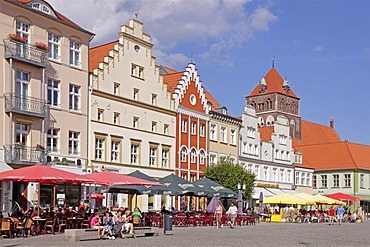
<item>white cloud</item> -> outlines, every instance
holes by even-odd
[[[151,1],[139,0],[119,0],[109,1],[81,0],[77,1],[73,0],[49,0],[50,4],[57,10],[84,28],[97,34],[92,42],[92,46],[117,39],[117,34],[120,30],[120,26],[127,24],[129,19],[134,18],[136,11],[139,15],[138,19],[144,23],[144,32],[151,35],[154,46],[153,54],[157,57],[157,63],[169,62],[170,58],[175,59],[175,64],[181,61],[189,61],[188,57],[174,50],[181,44],[193,44],[200,47],[200,58],[222,57],[229,50],[240,45],[249,40],[254,39],[254,31],[268,31],[270,23],[278,19],[267,7],[254,7],[250,4],[251,0],[204,0],[200,1],[170,0]]]
[[[319,52],[323,51],[324,47],[322,45],[318,45],[311,50],[314,52]]]

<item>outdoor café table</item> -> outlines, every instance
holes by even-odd
[[[35,224],[34,228],[34,232],[37,236],[38,235],[43,232],[42,228],[42,224],[43,226],[46,222],[46,219],[39,217],[35,217],[32,219]]]
[[[82,224],[84,219],[83,218],[69,217],[71,218],[67,218],[67,222],[68,228],[73,229],[77,229],[79,225],[80,227],[81,225]]]

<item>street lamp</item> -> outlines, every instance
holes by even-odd
[[[87,193],[86,189],[86,185],[84,184],[82,184],[83,188],[83,193],[84,203],[86,201]],[[85,169],[82,170],[82,175],[86,175],[87,174],[87,170]]]
[[[242,199],[244,191],[246,189],[246,185],[245,184],[241,185],[239,182],[237,186],[239,192],[238,193],[238,214],[244,213],[243,212],[243,197]]]

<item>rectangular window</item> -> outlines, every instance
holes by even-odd
[[[57,129],[48,129],[47,134],[47,150],[50,152],[58,152],[59,150],[59,130]]]
[[[155,122],[153,121],[151,125],[151,130],[152,132],[156,132],[157,130],[157,122]]]
[[[344,174],[344,187],[351,187],[351,174]]]
[[[334,174],[333,177],[333,187],[339,187],[339,175],[338,174]]]
[[[364,174],[360,174],[360,188],[365,188],[364,185],[364,179],[365,175]]]
[[[255,137],[255,129],[251,127],[247,127],[247,137],[252,138],[254,139]]]
[[[272,175],[272,181],[277,181],[277,168],[273,168]]]
[[[248,164],[248,169],[247,167],[248,172],[252,173],[253,169],[253,164]]]
[[[131,74],[132,76],[136,76],[136,72],[137,68],[135,65],[131,65]]]
[[[113,94],[118,96],[119,94],[120,96],[120,90],[119,92],[120,84],[118,83],[114,83],[113,88]]]
[[[190,174],[190,182],[194,182],[196,179],[196,175],[192,174]]]
[[[259,165],[256,165],[254,168],[254,174],[256,175],[256,179],[260,179]]]
[[[157,147],[150,147],[149,162],[149,166],[157,166]]]
[[[76,41],[70,40],[70,65],[76,66],[80,66],[81,63],[80,58],[81,49],[81,45],[80,43]]]
[[[27,39],[27,43],[28,42],[29,34],[30,25],[28,24],[23,23],[19,21],[16,21],[16,34],[23,38]]]
[[[209,160],[210,164],[216,164],[217,160],[216,159],[216,154],[210,154],[209,156]]]
[[[96,138],[95,141],[95,159],[98,160],[103,160],[104,158],[104,139],[100,138]]]
[[[49,105],[58,107],[60,105],[59,98],[60,100],[59,94],[60,96],[60,92],[59,85],[60,85],[59,81],[51,79],[48,79],[48,94],[47,92],[48,103]]]
[[[236,130],[235,129],[231,129],[230,132],[230,144],[235,145],[236,145]]]
[[[301,175],[301,185],[305,185],[306,183],[306,173],[302,172]]]
[[[222,126],[221,125],[220,134],[220,141],[224,143],[227,143],[226,131],[227,131],[226,127]]]
[[[120,113],[115,112],[113,118],[113,124],[118,125],[120,124]]]
[[[283,145],[287,145],[287,136],[283,135],[279,135],[279,144]]]
[[[204,124],[200,124],[199,129],[199,135],[202,137],[204,137],[205,125]]]
[[[140,126],[138,126],[139,124],[139,118],[137,117],[133,117],[133,128],[137,128],[136,129]]]
[[[312,180],[312,186],[313,188],[317,188],[317,179],[316,175],[313,175]]]
[[[28,91],[30,77],[28,73],[20,71],[17,71],[16,74],[16,88],[15,95],[17,100],[17,104],[19,104],[21,109],[27,111],[31,110],[27,103],[27,100],[26,100],[29,94],[29,89]]]
[[[327,175],[321,175],[321,187],[323,188],[327,188]]]
[[[199,163],[202,165],[206,164],[205,163],[205,153],[202,151],[200,151],[199,158]]]
[[[140,148],[139,144],[134,143],[132,144],[131,145],[131,159],[130,163],[135,165],[139,164],[139,146]]]
[[[181,162],[186,162],[187,156],[187,150],[184,146],[181,150],[181,154],[180,152],[181,158]]]
[[[262,179],[264,180],[268,180],[268,167],[263,167],[263,175]]]
[[[169,150],[167,149],[163,149],[162,152],[162,168],[168,168],[169,152]]]
[[[119,162],[120,160],[119,149],[120,151],[120,142],[116,140],[112,140],[111,145],[111,161],[114,162]]]
[[[133,100],[134,100],[138,101],[139,99],[139,89],[133,89]]]
[[[196,122],[191,122],[191,134],[194,135],[196,134]]]
[[[79,139],[80,133],[72,131],[69,131],[69,154],[78,155],[79,153]]]
[[[183,119],[181,119],[181,131],[184,133],[188,132],[186,131],[187,129],[187,120]]]
[[[133,64],[131,66],[131,76],[137,77],[143,79],[144,79],[144,68]]]
[[[289,184],[292,180],[291,178],[292,174],[292,171],[291,170],[287,170],[287,181]]]
[[[216,131],[217,126],[215,124],[211,124],[210,129],[210,139],[213,140],[217,140],[217,131],[216,133],[217,129]]]
[[[76,85],[70,84],[69,87],[69,108],[70,110],[79,111],[80,109],[80,87]]]
[[[183,174],[182,172],[181,177],[182,179],[186,180],[186,174]]]
[[[193,149],[191,151],[191,157],[190,155],[191,159],[191,163],[195,163],[196,161],[196,151],[197,150]]]
[[[138,70],[138,77],[143,79],[144,77],[144,69],[141,67],[139,67]]]
[[[104,121],[103,116],[104,118],[104,110],[102,109],[98,109],[97,117],[97,121],[101,121],[100,122]]]
[[[311,186],[311,176],[308,172],[307,174],[307,178],[306,183],[307,186]]]
[[[152,105],[157,105],[157,95],[156,94],[152,94],[152,96],[151,101]]]
[[[284,176],[284,169],[280,169],[280,182],[284,182],[285,181]]]
[[[163,133],[166,135],[170,134],[169,133],[169,125],[168,124],[164,124],[164,128]]]
[[[60,56],[59,51],[60,53],[60,36],[52,33],[48,33],[48,56],[50,59],[59,60]]]
[[[24,123],[17,123],[16,126],[16,143],[22,144],[23,145],[27,145],[28,136],[29,134],[29,125]]]
[[[299,185],[300,177],[300,172],[296,172],[295,175],[295,184],[298,185]]]

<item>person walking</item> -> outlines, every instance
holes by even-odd
[[[329,225],[334,225],[335,210],[334,209],[332,205],[331,208],[329,210]]]
[[[221,201],[218,201],[217,205],[215,209],[214,216],[216,223],[216,227],[218,228],[223,227],[222,220],[222,215],[223,209]]]
[[[231,223],[231,228],[235,228],[235,222],[237,214],[237,208],[233,202],[231,202],[231,204],[227,212],[227,213],[230,217]]]
[[[345,211],[342,205],[340,205],[337,209],[337,216],[339,224],[340,226],[343,220],[344,211]]]

